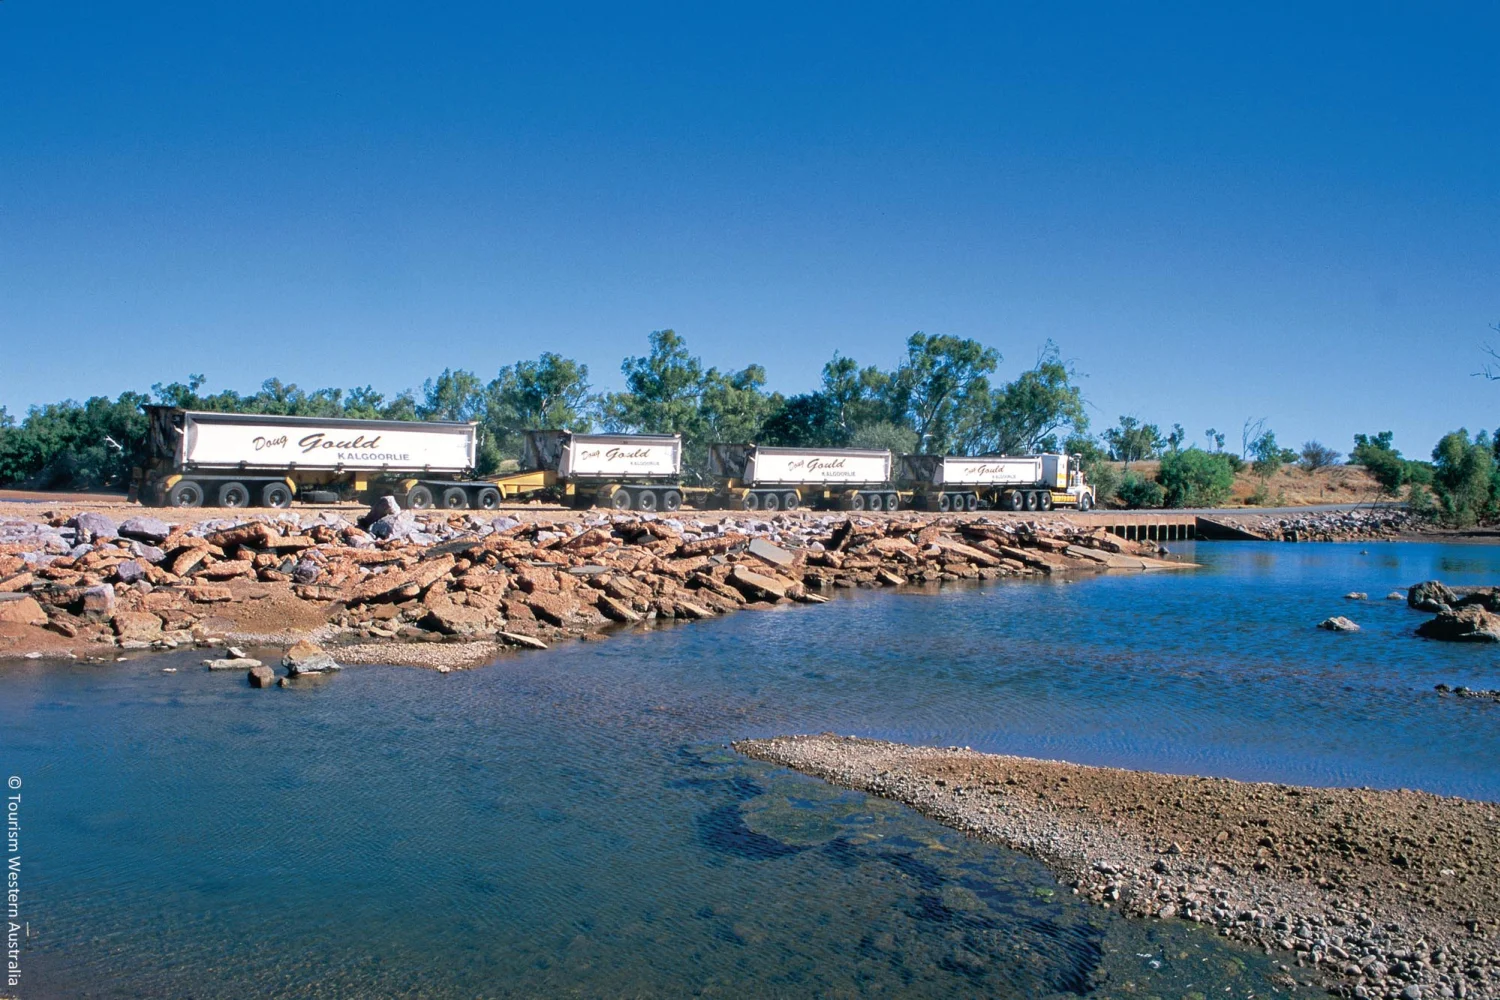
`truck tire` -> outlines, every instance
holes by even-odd
[[[1087,512],[1093,508],[1093,502],[1091,496],[1086,493],[1080,495],[1077,506],[1080,512]]]
[[[865,505],[867,510],[873,512],[878,512],[883,510],[884,506],[882,494],[877,493],[870,493],[865,495]]]
[[[315,490],[305,492],[301,494],[303,500],[308,503],[321,505],[338,503],[340,499],[339,493],[331,490]],[[284,484],[268,484],[267,489],[273,486],[284,486]],[[265,505],[272,506],[270,503]]]
[[[652,489],[643,489],[636,492],[633,505],[636,509],[647,512],[655,511],[658,506],[658,494]]]
[[[469,499],[468,492],[462,487],[454,487],[444,489],[441,496],[442,507],[451,510],[458,510],[467,509],[469,505]]]
[[[900,510],[900,498],[898,493],[887,493],[885,496],[885,510],[893,512]]]
[[[850,509],[854,511],[863,511],[866,507],[866,503],[864,494],[858,493],[854,493],[850,498],[849,503]]]
[[[789,511],[797,509],[800,505],[800,496],[794,491],[788,491],[782,495],[782,509]]]
[[[250,506],[250,491],[243,483],[236,481],[221,483],[217,491],[217,505],[226,508],[243,508]]]
[[[1053,507],[1052,495],[1050,490],[1038,492],[1038,508],[1043,511],[1050,511]]]
[[[1025,494],[1019,491],[1012,491],[1004,495],[1003,500],[1004,505],[1008,510],[1017,512],[1025,509]]]
[[[291,489],[283,482],[273,482],[263,485],[260,494],[261,505],[268,508],[286,509],[291,506],[293,498]]]
[[[1024,495],[1024,503],[1026,511],[1037,511],[1039,504],[1037,491],[1026,491]]]
[[[979,496],[975,493],[969,493],[964,496],[964,505],[966,510],[970,512],[974,512],[978,510],[979,506]]]
[[[411,488],[408,492],[403,507],[416,510],[426,509],[433,506],[434,499],[431,489],[423,485],[418,485]]]
[[[483,487],[476,492],[474,505],[477,509],[488,510],[498,509],[502,501],[501,495],[498,489],[494,487]]]
[[[952,496],[947,493],[940,493],[937,499],[937,510],[940,512],[949,512],[952,507]]]
[[[666,512],[675,512],[681,508],[683,500],[682,494],[678,490],[672,489],[668,489],[661,494],[661,509]]]
[[[199,483],[189,480],[180,480],[169,489],[166,495],[167,506],[196,508],[202,505],[204,497],[203,489]]]
[[[630,491],[623,489],[617,489],[609,496],[608,501],[610,507],[615,510],[627,510],[631,509],[632,503],[632,497]]]
[[[753,492],[749,492],[742,498],[742,507],[746,510],[758,510],[760,507],[760,498],[759,494]]]
[[[780,499],[777,493],[771,492],[766,492],[761,499],[761,508],[768,512],[780,510]]]

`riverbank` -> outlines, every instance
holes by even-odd
[[[543,649],[559,641],[599,638],[613,630],[666,619],[699,619],[782,603],[823,603],[834,590],[865,587],[939,586],[955,581],[1184,568],[1184,562],[1158,558],[1156,547],[1061,522],[905,513],[864,516],[796,512],[765,518],[747,516],[681,517],[589,511],[528,519],[470,513],[398,511],[392,505],[353,519],[342,512],[264,514],[169,521],[139,514],[119,522],[98,511],[55,511],[44,519],[0,519],[0,656],[110,657],[124,650],[167,650],[189,645],[284,645],[306,638],[325,644],[340,662],[379,662],[452,669],[487,662],[507,649]]]
[[[838,785],[897,800],[944,824],[1037,857],[1080,895],[1135,916],[1211,923],[1225,935],[1287,953],[1287,974],[1302,983],[1326,978],[1350,995],[1369,997],[1500,997],[1500,870],[1500,813],[1494,805],[1415,792],[1303,787],[1151,773],[979,753],[966,749],[916,747],[828,734],[739,741],[734,749],[755,759],[792,768]]]

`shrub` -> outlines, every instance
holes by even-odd
[[[1227,457],[1220,453],[1209,453],[1193,447],[1173,453],[1169,453],[1162,458],[1158,479],[1164,490],[1164,503],[1170,507],[1220,506],[1231,495],[1234,481],[1234,471]]]
[[[1340,456],[1339,452],[1316,441],[1308,441],[1302,447],[1298,461],[1302,468],[1310,472],[1336,464]]]
[[[1117,490],[1117,496],[1121,504],[1128,508],[1160,508],[1165,500],[1165,491],[1159,483],[1148,479],[1136,472],[1128,472],[1124,476]]]
[[[1488,435],[1482,432],[1471,442],[1465,428],[1443,436],[1433,451],[1432,485],[1445,521],[1460,526],[1470,526],[1493,515],[1496,472],[1495,463]]]

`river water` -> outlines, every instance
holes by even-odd
[[[1082,903],[1027,857],[969,841],[900,807],[737,757],[723,746],[732,737],[826,730],[1104,764],[1302,783],[1407,787],[1500,800],[1500,706],[1435,696],[1434,683],[1500,688],[1500,655],[1493,647],[1429,643],[1410,635],[1422,616],[1383,596],[1420,579],[1489,584],[1500,567],[1500,548],[1414,544],[1306,545],[1208,543],[1180,548],[1205,566],[1195,573],[998,584],[919,593],[855,593],[821,607],[788,607],[505,658],[487,668],[445,675],[405,668],[357,667],[306,689],[251,691],[240,675],[208,674],[191,653],[94,666],[29,663],[0,669],[4,769],[21,780],[22,917],[32,934],[22,955],[22,997],[1080,996],[1269,997],[1278,961],[1177,921],[1128,921]],[[1318,632],[1315,622],[1342,612],[1364,626],[1353,635]],[[1369,603],[1342,600],[1348,590],[1369,591]]]

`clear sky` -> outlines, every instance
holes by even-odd
[[[262,378],[399,391],[450,365],[492,376],[500,365],[550,349],[589,363],[597,386],[618,388],[620,358],[643,351],[649,331],[672,326],[712,365],[765,364],[773,389],[809,390],[835,349],[866,363],[894,364],[913,330],[976,337],[1003,352],[1002,379],[1028,367],[1049,337],[1084,371],[1097,431],[1125,412],[1166,425],[1226,430],[1235,448],[1246,416],[1265,416],[1284,444],[1315,437],[1346,451],[1354,432],[1392,428],[1406,453],[1423,456],[1447,429],[1500,425],[1500,386],[1471,377],[1500,317],[1500,11],[1492,4],[1054,4],[753,4],[79,3],[0,1],[0,400],[14,415],[35,402],[139,388],[201,371],[213,388],[254,389]]]

